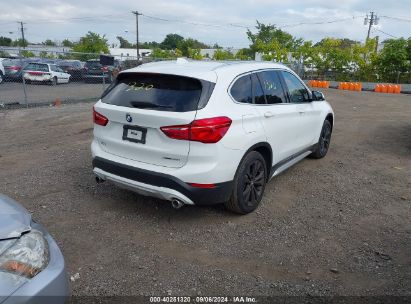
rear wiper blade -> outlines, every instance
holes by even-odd
[[[153,103],[145,102],[135,101],[131,101],[130,103],[133,107],[140,108],[172,108],[172,106],[162,105],[155,104]]]

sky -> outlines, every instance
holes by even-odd
[[[255,30],[256,19],[264,23],[274,24],[297,37],[316,42],[325,37],[347,38],[359,41],[365,41],[368,27],[364,24],[364,17],[373,10],[380,17],[379,24],[373,27],[371,37],[378,35],[383,40],[392,37],[411,37],[411,0],[385,1],[359,0],[342,0],[338,1],[326,0],[212,0],[208,1],[186,0],[153,0],[149,1],[133,0],[24,0],[16,1],[0,0],[0,36],[6,36],[15,39],[20,38],[20,34],[18,21],[23,21],[27,41],[40,43],[46,39],[60,41],[66,38],[76,41],[89,30],[106,36],[110,43],[118,43],[115,36],[122,36],[132,42],[136,41],[136,22],[132,11],[138,11],[143,14],[139,18],[140,41],[156,41],[161,42],[168,33],[176,33],[186,37],[191,37],[211,45],[215,43],[225,47],[241,48],[249,45],[246,33],[247,28]]]

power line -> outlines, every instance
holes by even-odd
[[[378,29],[374,28],[373,30],[380,32],[384,34],[393,38],[397,39],[399,38],[393,35]]]
[[[411,19],[400,17],[385,16],[381,16],[381,18],[384,18],[393,20],[407,22],[411,22]]]

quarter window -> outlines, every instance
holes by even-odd
[[[232,96],[237,102],[244,103],[251,103],[253,102],[252,93],[252,86],[251,79],[250,75],[245,75],[236,80],[232,87],[230,91]]]
[[[283,89],[277,72],[275,71],[265,71],[257,73],[257,74],[263,89],[266,98],[267,104],[274,104],[281,103],[285,102],[285,98]]]
[[[305,102],[309,101],[309,95],[308,91],[304,85],[303,85],[299,79],[292,74],[288,72],[283,71],[282,74],[284,78],[284,80],[288,88],[291,103],[298,103]]]

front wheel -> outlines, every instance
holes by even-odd
[[[56,86],[57,84],[57,77],[53,77],[52,81],[51,79],[51,84],[52,86]]]
[[[231,211],[241,214],[246,214],[255,210],[258,206],[263,196],[264,191],[267,179],[267,169],[265,160],[259,152],[252,151],[246,155],[240,164],[235,177],[234,182],[233,191],[229,201],[225,203],[225,207]]]
[[[329,120],[325,120],[323,125],[318,143],[316,149],[310,156],[311,157],[317,159],[323,158],[327,154],[329,147],[331,139],[332,128],[331,124]]]

